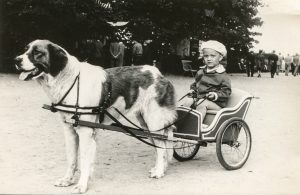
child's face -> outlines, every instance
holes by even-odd
[[[222,56],[220,53],[212,49],[206,48],[204,49],[203,50],[203,55],[205,66],[206,64],[208,68],[213,68],[217,66],[217,64],[218,66],[223,57]]]

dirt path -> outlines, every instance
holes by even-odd
[[[235,171],[225,171],[217,160],[214,143],[205,148],[201,148],[195,159],[188,162],[180,163],[174,160],[165,177],[159,180],[148,178],[148,171],[154,163],[154,149],[122,134],[108,131],[101,131],[97,137],[98,146],[94,177],[90,183],[88,194],[191,194],[300,194],[298,186],[300,179],[300,117],[299,113],[300,105],[300,77],[287,77],[282,74],[274,79],[270,78],[269,74],[265,74],[262,78],[249,78],[242,75],[231,75],[233,87],[244,89],[261,98],[251,104],[246,120],[250,127],[253,138],[253,148],[249,160],[242,169]],[[52,185],[55,180],[63,175],[66,164],[63,133],[61,129],[62,125],[57,115],[45,110],[41,109],[41,104],[49,102],[39,85],[33,81],[25,82],[19,81],[15,75],[0,74],[0,194],[6,193],[31,194],[64,194],[70,192],[71,187],[63,188],[57,188]],[[176,87],[179,97],[186,92],[193,78],[168,76]]]

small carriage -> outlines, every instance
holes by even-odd
[[[252,141],[250,130],[244,119],[245,119],[252,97],[249,93],[243,91],[238,89],[232,89],[232,93],[229,99],[227,106],[219,111],[208,110],[203,122],[209,126],[205,128],[201,121],[201,113],[196,110],[192,110],[188,107],[181,106],[177,108],[178,112],[178,118],[184,117],[184,120],[177,123],[177,130],[174,136],[180,138],[186,139],[187,140],[174,142],[174,158],[180,161],[184,161],[191,160],[197,153],[200,147],[201,146],[205,146],[209,143],[216,143],[216,150],[217,156],[222,166],[228,170],[233,170],[241,168],[246,162],[250,154]]]
[[[133,136],[142,141],[145,138],[152,138],[168,140],[174,142],[174,158],[180,161],[184,161],[191,160],[197,153],[201,145],[206,147],[208,143],[216,143],[216,151],[218,159],[223,167],[228,170],[233,170],[241,168],[246,162],[250,154],[252,141],[250,130],[247,124],[244,120],[252,99],[253,97],[247,92],[237,89],[232,89],[232,93],[229,99],[227,106],[219,111],[210,110],[209,109],[202,123],[209,125],[204,128],[204,125],[201,123],[202,119],[201,113],[188,107],[182,106],[177,107],[178,119],[175,123],[176,127],[177,127],[173,137],[169,137],[151,132],[123,125],[116,120],[114,125],[106,125],[99,123],[94,123],[80,120],[68,119],[66,122],[78,125],[87,126],[93,128],[98,128],[121,132],[131,136]]]

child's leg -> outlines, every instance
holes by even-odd
[[[188,107],[190,107],[194,102],[193,98],[186,97],[180,101],[179,104],[180,105]]]
[[[206,100],[205,100],[197,106],[196,110],[198,110],[202,115],[202,123],[203,121],[203,120],[205,117],[207,110],[221,110],[221,107],[212,101]],[[201,99],[200,101],[202,101]]]

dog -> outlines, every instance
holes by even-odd
[[[162,75],[158,69],[150,65],[138,66],[128,66],[106,69],[84,62],[80,62],[76,57],[71,55],[62,47],[48,40],[35,40],[27,45],[24,53],[15,58],[15,66],[21,72],[18,78],[25,81],[30,80],[35,80],[42,86],[52,103],[56,104],[61,101],[62,104],[73,105],[77,105],[80,107],[98,107],[100,102],[104,100],[110,91],[110,103],[107,109],[109,113],[121,122],[126,121],[120,115],[121,112],[128,118],[133,121],[138,121],[141,127],[169,137],[173,136],[174,126],[170,125],[176,120],[177,116],[175,108],[175,91],[173,85]],[[66,154],[68,163],[66,172],[64,176],[55,182],[54,186],[65,187],[75,184],[74,174],[77,169],[77,161],[80,161],[80,177],[77,184],[72,188],[72,193],[83,193],[87,191],[88,185],[88,181],[93,171],[93,164],[96,151],[96,130],[92,128],[84,126],[74,126],[68,123],[64,123],[64,131],[66,146]],[[149,172],[151,178],[160,178],[164,176],[168,163],[172,159],[173,153],[173,142],[169,140],[150,139],[151,142],[156,145],[156,160],[155,165]],[[83,120],[95,123],[99,121],[99,115],[80,115],[80,120]],[[59,112],[63,121],[65,121],[73,116],[73,113]],[[112,124],[113,122],[106,114],[101,122],[104,124]],[[111,90],[105,90],[108,83],[111,86]],[[119,113],[113,108],[118,108]]]

